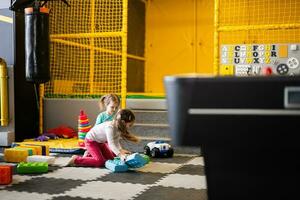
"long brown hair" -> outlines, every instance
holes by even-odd
[[[115,104],[120,105],[120,101],[119,97],[115,94],[107,94],[103,96],[102,96],[99,101],[99,104],[100,110],[105,110],[108,105],[112,102],[117,103]]]
[[[126,123],[130,123],[135,121],[135,116],[131,110],[127,109],[120,109],[115,116],[113,122],[114,124],[118,129],[121,133],[121,137],[126,140],[128,140],[134,142],[139,142],[139,138],[138,138],[134,135],[128,132],[126,125]]]

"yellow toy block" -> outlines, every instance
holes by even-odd
[[[26,162],[27,158],[30,154],[30,150],[22,148],[9,148],[4,150],[4,160],[7,162]]]
[[[20,150],[27,150],[28,154],[28,156],[34,155],[33,154],[34,151],[30,148],[29,148],[16,147],[13,149]]]
[[[14,148],[21,149],[27,149],[29,151],[29,155],[37,155],[37,152],[35,148],[28,147],[24,146],[18,146]]]
[[[36,146],[41,148],[41,155],[49,156],[50,150],[50,149],[49,145],[41,144],[37,144],[25,143],[24,145],[32,146]]]
[[[42,147],[41,146],[31,145],[24,145],[22,144],[19,146],[18,147],[30,148],[33,149],[33,155],[42,155]]]
[[[37,150],[37,155],[43,155],[48,156],[50,151],[50,149],[49,145],[35,143],[27,142],[22,142],[20,143],[14,143],[13,142],[12,147],[24,146],[35,147]]]

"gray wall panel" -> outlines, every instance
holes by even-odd
[[[11,23],[5,22],[0,20],[0,57],[4,59],[8,65],[13,65],[13,41],[13,24]],[[8,9],[0,9],[0,15],[3,16],[12,18],[13,16],[13,12]]]

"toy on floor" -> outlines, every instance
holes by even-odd
[[[85,137],[87,133],[91,128],[91,126],[89,122],[89,120],[87,116],[82,109],[81,111],[80,109],[80,115],[78,117],[78,145],[81,147],[85,147],[84,141],[85,139]]]
[[[59,137],[53,133],[46,133],[42,135],[41,135],[34,139],[36,141],[48,141],[50,139],[59,139]]]
[[[25,144],[21,144],[15,147],[16,148],[27,148],[31,149],[33,153],[31,154],[34,155],[42,155],[42,148],[41,146],[33,145]]]
[[[147,144],[144,148],[144,154],[148,155],[152,157],[172,157],[174,153],[174,151],[170,144],[169,144],[164,141],[155,141]]]
[[[13,173],[12,166],[8,165],[0,165],[0,185],[6,185],[11,183],[12,181],[12,175]]]
[[[149,163],[149,160],[144,156],[138,153],[134,153],[127,156],[126,156],[125,160],[124,160],[119,157],[115,157],[114,160],[107,160],[105,163],[105,167],[110,170],[114,172],[124,172],[129,170],[129,168],[138,168],[142,167],[148,163]]]
[[[125,160],[125,164],[126,164],[131,168],[138,168],[143,167],[146,163],[147,165],[147,160],[142,156],[138,153],[134,153],[129,155],[128,155]]]
[[[76,131],[72,128],[68,126],[62,125],[56,128],[48,129],[45,134],[54,134],[58,137],[63,138],[72,138],[77,136]]]
[[[50,152],[50,148],[49,145],[36,144],[24,142],[19,143],[17,142],[13,142],[11,146],[12,148],[15,147],[27,147],[36,149],[37,153],[37,155],[43,155],[48,156]]]
[[[25,148],[18,148],[14,147],[16,148],[8,148],[4,149],[4,161],[7,162],[12,162],[16,163],[21,162],[26,162],[27,157],[31,155],[32,155],[32,150]]]
[[[28,174],[39,173],[43,173],[48,172],[48,163],[44,162],[30,162],[26,163],[22,162],[17,165],[17,173],[22,174]]]
[[[37,155],[31,155],[33,156],[28,156],[27,158],[27,162],[45,162],[49,164],[47,165],[53,165],[55,161],[55,157],[51,156]]]
[[[147,165],[150,161],[150,157],[149,156],[144,154],[140,154],[145,160]]]
[[[125,162],[120,159],[119,157],[115,157],[114,160],[107,160],[105,163],[105,167],[110,170],[114,172],[123,172],[128,171],[128,167],[125,163]]]
[[[33,140],[37,141],[48,141],[49,139],[49,137],[42,135],[40,136],[39,136]]]

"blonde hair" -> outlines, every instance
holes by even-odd
[[[112,102],[116,103],[119,107],[120,103],[120,100],[118,96],[114,94],[109,94],[102,96],[99,101],[99,104],[100,110],[105,110],[108,105]]]
[[[113,122],[114,124],[118,129],[121,133],[121,137],[126,140],[133,142],[139,142],[139,138],[132,134],[128,132],[126,125],[126,123],[130,123],[135,121],[135,117],[132,111],[128,109],[120,109],[115,116]]]

